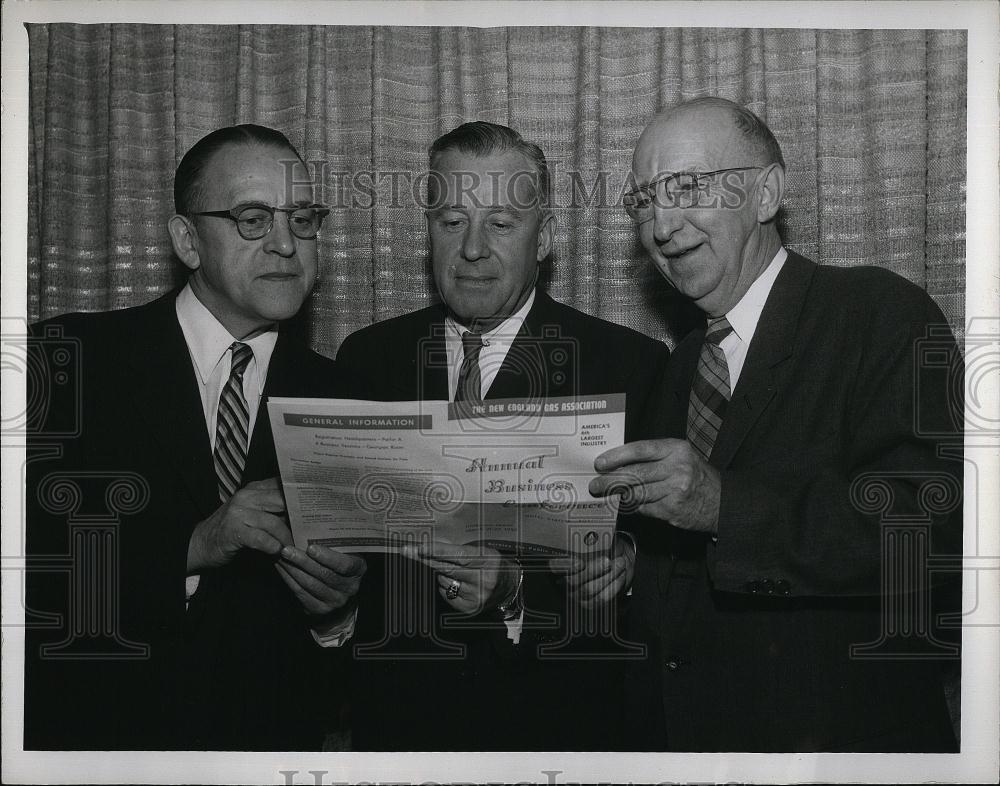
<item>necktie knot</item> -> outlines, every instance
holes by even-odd
[[[733,329],[725,316],[709,320],[705,338],[706,342],[718,345],[733,332]]]
[[[483,348],[483,342],[481,334],[468,331],[462,333],[463,357],[467,359],[477,354]]]
[[[233,342],[230,347],[232,354],[232,361],[230,374],[242,377],[250,361],[253,357],[253,353],[252,349],[249,345],[239,342]]]

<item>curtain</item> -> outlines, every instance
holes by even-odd
[[[435,299],[422,208],[412,197],[413,176],[426,168],[426,149],[435,137],[470,119],[508,124],[542,147],[555,170],[556,244],[542,276],[554,298],[674,344],[691,313],[651,267],[618,200],[637,136],[654,111],[683,99],[716,94],[746,105],[768,122],[783,149],[789,171],[780,227],[787,246],[825,265],[884,265],[918,284],[934,297],[959,336],[963,327],[965,274],[966,36],[962,30],[851,30],[568,28],[460,28],[29,24],[30,70],[28,317],[33,321],[69,311],[118,309],[146,302],[183,282],[184,270],[172,255],[165,224],[172,211],[172,174],[183,153],[203,134],[224,125],[253,121],[282,130],[316,169],[324,200],[335,205],[320,235],[320,280],[306,308],[313,348],[332,357],[346,335],[364,325],[424,306]]]

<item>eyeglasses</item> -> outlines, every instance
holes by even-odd
[[[272,230],[275,212],[287,213],[289,226],[293,235],[300,239],[309,240],[316,238],[324,217],[330,212],[328,208],[318,205],[311,205],[306,207],[282,208],[257,203],[240,205],[227,210],[192,212],[187,215],[227,218],[235,222],[240,236],[246,240],[257,240],[266,236]]]
[[[737,184],[723,180],[721,189],[715,187],[714,179],[721,174],[733,172],[765,169],[759,166],[729,168],[705,172],[675,172],[658,179],[623,196],[623,206],[630,217],[638,224],[652,219],[654,206],[687,208],[696,207],[737,207],[742,204],[746,194],[742,181]]]

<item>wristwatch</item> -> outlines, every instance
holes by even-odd
[[[523,603],[522,592],[524,573],[520,563],[515,560],[518,570],[518,580],[514,591],[510,597],[498,605],[498,610],[505,621],[513,619],[517,617],[521,614],[523,607]]]

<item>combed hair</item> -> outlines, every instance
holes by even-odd
[[[672,109],[702,106],[712,106],[724,109],[728,111],[733,120],[735,126],[741,133],[749,144],[764,156],[766,164],[778,163],[785,169],[785,163],[780,146],[768,126],[752,111],[734,102],[718,97],[703,97],[690,100],[677,105]]]
[[[504,153],[513,149],[519,152],[534,166],[537,177],[537,190],[540,207],[545,208],[550,204],[550,175],[544,154],[539,146],[526,140],[516,131],[509,127],[484,121],[473,121],[461,125],[435,140],[429,149],[428,157],[430,170],[434,171],[439,158],[448,151],[456,151],[480,157]],[[435,196],[431,191],[437,180],[431,176],[428,180],[428,202],[433,204]]]
[[[185,215],[197,208],[202,195],[202,185],[199,181],[201,174],[215,154],[229,144],[255,145],[286,150],[292,153],[302,162],[301,156],[285,135],[275,129],[253,124],[242,124],[218,129],[201,138],[186,152],[176,170],[174,182],[174,205],[176,214]]]

